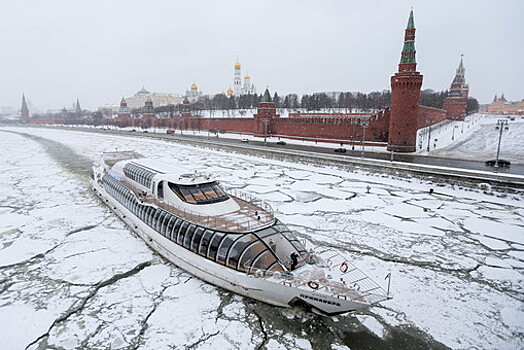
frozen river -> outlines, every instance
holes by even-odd
[[[49,129],[3,128],[0,133],[0,338],[3,349],[72,349],[76,348],[153,349],[189,348],[200,349],[442,349],[520,349],[524,347],[524,195],[522,191],[498,193],[483,185],[470,187],[459,184],[432,183],[422,178],[399,177],[338,167],[322,167],[222,152],[164,141]],[[212,173],[227,187],[240,188],[272,205],[277,216],[304,238],[318,244],[336,247],[360,268],[385,287],[385,275],[392,273],[391,289],[394,298],[364,312],[334,317],[321,317],[293,309],[281,309],[235,295],[196,279],[161,258],[136,237],[88,190],[89,166],[103,151],[134,149],[148,157],[169,159],[172,163]]]

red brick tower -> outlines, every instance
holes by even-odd
[[[400,65],[399,63],[398,73],[391,77],[391,110],[389,126],[388,147],[388,151],[403,152],[412,152],[416,151],[416,138],[418,127],[418,122],[420,91],[422,84],[423,77],[420,73],[416,71],[415,46],[415,29],[413,15],[413,10],[411,10],[405,34],[404,46],[402,51]]]
[[[457,68],[455,77],[451,85],[448,95],[444,101],[443,107],[448,113],[448,119],[462,120],[463,121],[466,115],[466,103],[468,98],[469,92],[469,88],[465,81],[465,70],[463,64],[463,59],[461,54],[461,58],[458,69]]]
[[[28,123],[30,118],[29,113],[28,107],[25,99],[25,95],[23,94],[22,98],[21,115],[21,121],[24,123]]]
[[[272,122],[273,118],[277,118],[281,116],[276,113],[276,104],[272,100],[268,89],[267,87],[260,103],[258,103],[257,112],[254,116],[255,122],[255,129],[254,136],[261,137],[266,137],[272,134]]]
[[[147,119],[148,118],[154,118],[155,116],[152,99],[149,97],[147,97],[145,101],[145,104],[143,110],[143,115],[142,113],[143,118]]]
[[[120,103],[120,107],[117,116],[119,117],[126,118],[130,117],[129,109],[128,108],[127,103],[124,97],[123,96]]]

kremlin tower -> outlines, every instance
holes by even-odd
[[[450,119],[459,120],[463,121],[466,114],[466,104],[468,97],[469,92],[469,88],[465,81],[465,70],[463,64],[463,60],[462,55],[458,68],[457,68],[455,77],[451,85],[448,95],[444,101],[443,105],[443,109],[447,111]]]
[[[234,66],[234,82],[233,87],[234,95],[236,96],[240,96],[242,91],[241,80],[241,64],[237,61]]]
[[[25,95],[23,94],[22,98],[21,115],[21,121],[24,123],[28,123],[29,121],[29,112],[27,104],[25,99]]]
[[[77,98],[75,106],[75,117],[79,117],[82,113],[82,111],[79,101],[79,99]]]
[[[143,112],[143,118],[151,118],[155,117],[155,116],[152,99],[148,96],[145,101]]]
[[[403,152],[416,152],[416,139],[418,127],[419,101],[423,77],[416,69],[415,30],[413,14],[413,10],[411,10],[405,34],[404,45],[401,56],[401,60],[396,74],[391,77],[391,107],[389,127],[388,146],[388,151]]]
[[[120,103],[120,107],[117,116],[119,117],[123,117],[125,118],[130,117],[129,109],[128,108],[127,103],[124,97],[123,96]]]
[[[257,113],[253,115],[255,122],[255,131],[254,136],[262,137],[266,137],[272,134],[272,122],[274,118],[278,118],[281,116],[276,113],[276,104],[272,101],[270,93],[267,87],[262,97],[261,102],[258,103],[257,109]]]

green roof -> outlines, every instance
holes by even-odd
[[[408,29],[413,29],[415,28],[414,23],[413,9],[412,11],[411,9],[410,14],[408,21],[407,28]]]
[[[268,88],[267,87],[262,98],[261,102],[272,102],[271,96]]]

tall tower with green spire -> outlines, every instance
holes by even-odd
[[[466,113],[466,105],[469,93],[469,88],[465,80],[465,69],[463,63],[463,55],[461,55],[459,66],[456,71],[456,74],[454,78],[447,96],[443,103],[443,107],[448,113],[448,118],[456,120],[464,120]]]
[[[405,31],[404,44],[397,73],[391,77],[391,105],[389,125],[388,144],[388,150],[398,152],[416,152],[416,137],[419,124],[418,123],[420,92],[423,76],[416,69],[415,30],[413,9],[411,9],[407,25]]]
[[[21,121],[24,123],[28,123],[30,118],[29,113],[29,112],[25,97],[25,95],[24,93],[22,97],[21,116]]]

